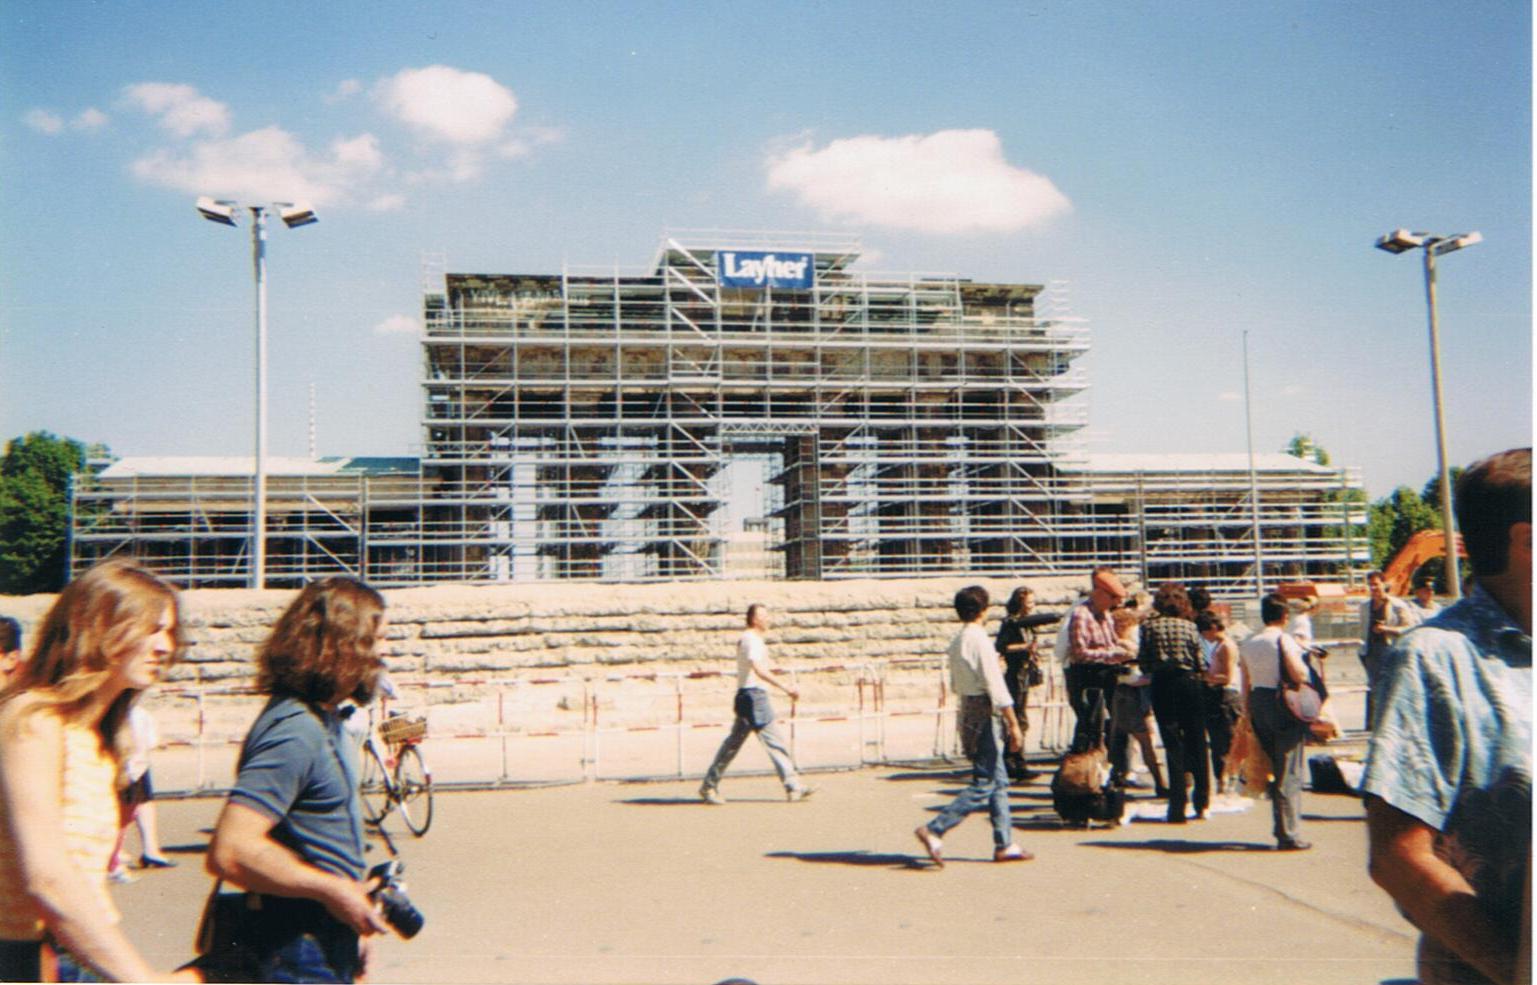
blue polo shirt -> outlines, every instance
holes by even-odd
[[[1361,789],[1435,829],[1434,852],[1468,879],[1489,918],[1514,936],[1519,931],[1531,838],[1532,778],[1532,640],[1480,585],[1461,601],[1401,637],[1382,666],[1372,692],[1377,719]],[[1420,941],[1419,979],[1428,985],[1487,981],[1432,937]]]
[[[273,837],[311,865],[344,877],[361,880],[365,871],[363,828],[358,793],[356,751],[343,735],[341,719],[333,712],[308,705],[292,696],[273,695],[255,721],[244,742],[230,799],[274,819]]]

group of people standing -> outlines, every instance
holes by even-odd
[[[370,701],[383,667],[379,644],[385,630],[384,599],[353,578],[326,578],[306,586],[279,619],[257,655],[258,687],[269,698],[245,739],[231,792],[214,826],[206,867],[236,895],[242,922],[238,948],[212,951],[176,972],[152,969],[126,935],[106,884],[133,787],[148,788],[136,756],[134,720],[140,698],[162,678],[182,650],[182,618],[177,592],[154,574],[129,562],[108,560],[66,585],[41,623],[30,655],[14,661],[0,699],[0,981],[201,980],[264,981],[351,981],[366,967],[366,937],[388,929],[365,880],[363,822],[358,796],[358,751],[342,730],[341,703]]]

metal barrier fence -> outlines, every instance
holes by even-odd
[[[703,670],[582,676],[577,674],[509,679],[475,678],[396,680],[396,709],[427,716],[429,730],[422,749],[437,784],[468,786],[701,777],[732,721],[733,671]],[[796,702],[774,692],[777,711],[798,765],[808,771],[958,758],[954,702],[942,657],[801,667],[792,674],[802,698]],[[228,788],[243,736],[265,700],[246,686],[163,686],[145,698],[164,738],[153,756],[156,790],[170,796],[212,793]],[[1073,721],[1058,672],[1029,693],[1027,753],[1058,754],[1070,739]],[[771,766],[756,742],[747,744],[733,766],[732,774],[768,772]]]
[[[718,669],[682,672],[633,672],[591,677],[574,673],[511,679],[461,677],[443,680],[396,680],[398,709],[427,716],[429,730],[422,750],[437,784],[469,787],[614,780],[677,779],[702,776],[732,720],[734,673]],[[840,769],[959,758],[954,706],[943,658],[929,657],[802,667],[793,674],[803,699],[795,701],[773,694],[796,763],[805,770]],[[160,687],[146,698],[164,739],[154,756],[156,790],[169,795],[195,795],[223,790],[232,779],[240,743],[264,699],[249,688],[192,685]],[[1058,667],[1046,666],[1046,682],[1030,691],[1026,754],[1049,757],[1060,754],[1070,744],[1074,722]],[[1331,697],[1340,726],[1350,732],[1362,715],[1364,687],[1348,675],[1331,674]],[[770,772],[770,763],[757,743],[748,743],[733,766],[733,774]]]

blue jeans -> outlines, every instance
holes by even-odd
[[[353,981],[358,967],[356,937],[347,943],[321,935],[305,933],[290,938],[261,956],[258,961],[259,981],[279,983],[340,983]]]
[[[989,727],[980,733],[972,766],[972,783],[925,826],[936,836],[941,836],[964,820],[967,815],[985,806],[989,809],[995,848],[1005,848],[1013,842],[1012,822],[1009,797],[1009,781],[1004,755],[1005,745],[1001,719],[994,713]]]

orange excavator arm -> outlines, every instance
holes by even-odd
[[[1384,568],[1384,578],[1388,591],[1395,596],[1403,596],[1410,593],[1412,576],[1427,562],[1445,556],[1445,534],[1438,530],[1423,530],[1412,535]],[[1460,535],[1457,539],[1457,552],[1460,559],[1467,556]]]

